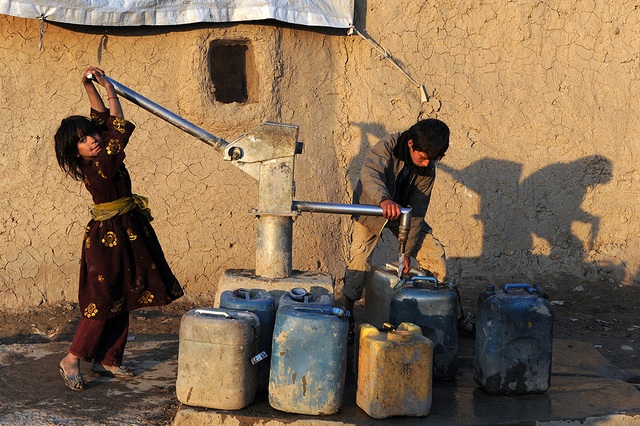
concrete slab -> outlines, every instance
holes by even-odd
[[[587,424],[610,425],[640,425],[640,391],[626,381],[631,375],[610,364],[595,348],[584,342],[568,340],[555,340],[553,351],[552,382],[550,390],[542,394],[513,396],[490,396],[476,385],[473,379],[473,339],[461,338],[458,374],[456,381],[445,383],[434,383],[432,408],[428,416],[421,418],[396,417],[383,420],[375,420],[367,416],[355,403],[355,378],[353,374],[347,376],[343,406],[337,414],[325,417],[315,417],[284,413],[270,408],[266,393],[259,394],[249,407],[238,411],[222,411],[180,406],[172,426],[239,425],[262,425],[266,426],[293,425],[299,426],[316,425],[443,425],[534,425],[538,424],[559,425]]]

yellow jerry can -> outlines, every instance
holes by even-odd
[[[410,323],[401,323],[395,330],[382,331],[370,324],[364,323],[360,328],[358,355],[358,371],[356,401],[357,405],[373,418],[381,419],[393,416],[426,416],[431,408],[432,398],[432,381],[433,343],[422,335],[420,327]]]

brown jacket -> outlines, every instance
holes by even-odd
[[[378,205],[386,199],[392,199],[404,207],[412,207],[412,222],[406,249],[409,255],[414,256],[416,239],[420,228],[429,233],[431,229],[425,219],[436,174],[436,163],[432,162],[426,167],[415,167],[411,162],[408,150],[406,132],[388,135],[373,146],[364,161],[360,175],[360,179],[354,191],[353,200],[354,204]],[[353,216],[359,222],[378,236],[387,224],[387,220],[381,216],[363,216]],[[405,167],[414,167],[413,173],[406,174]],[[405,187],[405,195],[398,193]]]

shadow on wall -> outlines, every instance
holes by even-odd
[[[359,177],[362,164],[371,147],[388,133],[383,125],[378,123],[356,122],[352,122],[351,126],[358,128],[360,131],[360,135],[358,156],[352,159],[351,163],[347,166],[349,182],[352,190],[356,187]],[[394,130],[393,132],[400,131],[402,130]]]
[[[523,280],[532,282],[536,279],[565,276],[592,279],[606,277],[618,282],[636,281],[637,271],[631,273],[625,265],[589,259],[589,254],[598,254],[598,235],[600,231],[600,218],[582,208],[587,192],[598,186],[609,183],[613,175],[613,165],[609,158],[593,154],[568,163],[556,163],[547,166],[522,179],[524,165],[511,161],[489,158],[479,160],[460,170],[442,163],[438,164],[439,172],[447,172],[455,180],[478,195],[478,214],[473,217],[482,224],[481,254],[476,257],[448,258],[452,274],[456,278]],[[362,163],[371,146],[388,133],[383,124],[360,122],[351,124],[360,129],[359,154],[348,166],[348,178],[352,188],[356,187]],[[372,264],[398,261],[391,256],[396,245],[395,238],[390,232],[385,231],[372,260]],[[446,243],[447,238],[443,231],[436,229],[434,233]],[[582,236],[576,235],[576,224]]]
[[[589,189],[609,183],[613,174],[613,166],[610,160],[600,155],[594,155],[581,158],[569,163],[557,163],[544,167],[521,181],[523,164],[503,160],[487,158],[478,161],[461,170],[455,169],[445,164],[439,164],[439,169],[448,173],[460,183],[477,194],[479,198],[479,212],[475,217],[483,226],[482,254],[478,257],[450,259],[454,275],[483,276],[469,271],[504,271],[504,278],[514,280],[557,275],[593,277],[607,275],[619,282],[628,275],[625,265],[603,264],[587,260],[587,253],[597,249],[597,238],[600,228],[600,219],[581,208]],[[588,237],[580,239],[574,232],[574,223],[581,223],[588,227]]]

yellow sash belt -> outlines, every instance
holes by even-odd
[[[148,198],[134,194],[130,197],[124,197],[114,201],[105,203],[95,204],[94,205],[90,212],[92,218],[97,221],[102,221],[110,219],[118,215],[122,215],[136,209],[150,221],[153,221],[148,204]]]

